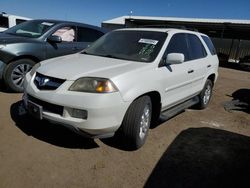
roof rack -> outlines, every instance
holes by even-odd
[[[199,32],[198,31],[198,29],[194,28],[188,28],[182,25],[172,25],[164,24],[166,25],[159,24],[161,25],[152,24],[154,25],[140,25],[137,27],[141,28],[145,27],[154,28],[168,28],[183,29],[193,31]]]

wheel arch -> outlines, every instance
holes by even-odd
[[[211,81],[214,86],[216,76],[213,72],[213,74],[210,74],[207,79],[207,80],[211,80]]]
[[[152,115],[151,126],[155,124],[156,122],[157,124],[157,121],[160,115],[161,111],[162,104],[161,101],[161,96],[159,92],[157,91],[152,91],[142,94],[135,98],[131,104],[137,99],[143,96],[149,96],[151,100],[152,106]]]
[[[18,83],[14,83],[11,77],[12,72],[18,65],[22,64],[22,62],[18,62],[18,60],[20,61],[22,60],[27,62],[27,63],[29,62],[31,66],[30,69],[23,70],[23,72],[27,73],[32,67],[34,65],[38,62],[37,58],[35,58],[31,56],[19,56],[16,58],[12,59],[12,61],[7,64],[4,68],[3,72],[3,76],[2,77],[6,85],[11,91],[18,92],[22,92],[23,90],[22,85],[24,77],[23,77],[21,72],[16,79],[19,79]]]
[[[19,55],[21,56],[17,56],[8,61],[8,64],[14,61],[16,61],[22,59],[29,59],[37,63],[41,61],[40,59],[32,55]]]

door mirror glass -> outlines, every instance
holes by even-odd
[[[185,60],[184,54],[180,53],[171,53],[167,55],[166,60],[165,59],[166,64],[179,64],[184,62],[184,58]]]
[[[57,43],[61,43],[62,42],[62,38],[60,36],[52,35],[50,37],[49,36],[47,40],[48,42]]]

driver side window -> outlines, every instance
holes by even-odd
[[[61,37],[63,42],[72,42],[76,41],[75,39],[76,35],[75,35],[76,33],[74,28],[72,27],[63,27],[59,29],[52,34],[54,36],[59,36]]]
[[[187,41],[186,34],[184,33],[176,33],[178,34],[174,34],[171,39],[168,45],[166,50],[165,55],[166,56],[171,53],[180,53],[184,54],[184,59],[185,57],[184,61],[188,61],[189,59],[189,54],[187,45]]]

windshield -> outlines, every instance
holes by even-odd
[[[14,35],[28,37],[33,38],[37,38],[43,35],[48,29],[52,27],[55,23],[48,22],[39,20],[40,21],[28,21],[15,26],[5,31],[5,33],[11,34]]]
[[[154,61],[160,50],[168,34],[163,32],[145,31],[121,30],[119,31],[114,31],[107,34],[102,37],[81,53],[83,53],[92,55],[108,57],[112,58],[123,59],[142,62],[150,62]]]

